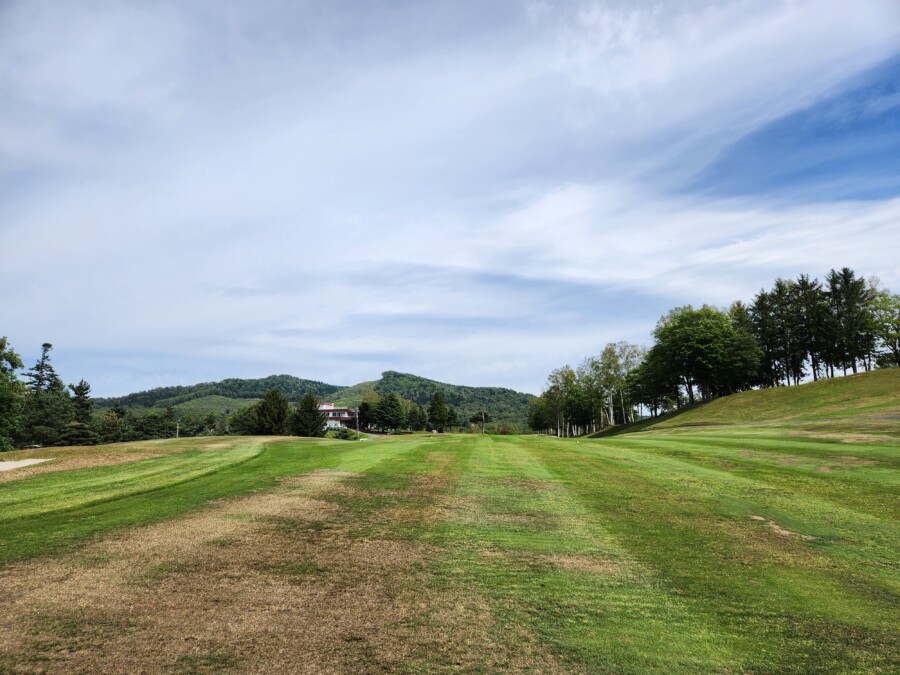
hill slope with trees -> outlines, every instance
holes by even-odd
[[[305,394],[310,393],[320,398],[327,397],[345,387],[299,378],[289,375],[274,375],[263,378],[255,379],[226,379],[219,382],[200,383],[195,385],[164,387],[135,393],[120,397],[95,399],[95,406],[101,410],[119,406],[126,408],[161,408],[172,407],[198,399],[215,396],[233,399],[259,399],[272,389],[278,389],[290,400],[300,400]],[[240,407],[247,403],[241,402]]]
[[[385,371],[379,380],[365,384],[371,386],[365,387],[358,385],[333,393],[333,399],[342,405],[357,406],[361,403],[366,392],[373,391],[380,396],[392,393],[421,406],[427,406],[436,392],[440,393],[448,405],[458,409],[460,418],[466,420],[484,411],[496,422],[526,423],[529,402],[534,396],[505,388],[495,387],[474,387],[448,384],[409,374],[392,371]]]

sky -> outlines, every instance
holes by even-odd
[[[0,328],[30,367],[45,341],[54,344],[53,361],[65,382],[87,379],[97,396],[113,396],[160,386],[284,373],[346,386],[396,370],[456,384],[501,386],[539,394],[551,369],[599,353],[606,342],[624,340],[648,345],[656,320],[673,306],[746,302],[777,277],[818,276],[845,265],[900,291],[900,7],[896,0],[716,0],[661,2],[356,1],[304,2],[5,0],[0,5]]]

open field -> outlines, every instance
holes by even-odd
[[[900,438],[897,426],[871,434],[764,427],[655,431],[580,442],[539,437],[409,436],[356,443],[322,440],[243,438],[198,439],[59,450],[40,474],[5,480],[0,492],[0,672],[321,671],[748,672],[896,672],[900,667]],[[78,468],[50,471],[69,454],[78,455]],[[111,464],[108,454],[119,452],[133,461]],[[10,453],[5,459],[23,459],[31,453]]]

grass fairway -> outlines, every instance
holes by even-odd
[[[534,437],[412,436],[357,443],[282,439],[213,439],[121,446],[120,451],[162,455],[123,463],[40,473],[0,484],[0,671],[287,671],[780,672],[897,672],[900,667],[900,520],[898,514],[900,447],[896,425],[865,436],[833,429],[824,434],[791,426],[735,427],[720,425],[699,430],[675,429],[580,441]]]

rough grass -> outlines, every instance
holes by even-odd
[[[427,436],[385,438],[365,443],[252,439],[205,452],[221,457],[221,465],[204,464],[197,444],[167,456],[117,466],[53,473],[0,485],[0,497],[16,512],[0,522],[0,605],[0,671],[219,671],[278,670],[294,672],[896,672],[900,667],[900,530],[898,425],[871,432],[805,430],[786,420],[785,425],[684,427],[580,442],[539,437]],[[130,491],[129,477],[145,474],[157,482],[151,492]],[[176,461],[200,474],[186,482],[169,482]],[[111,492],[103,502],[79,501],[89,481],[95,490]],[[45,496],[46,512],[27,498],[30,483]]]
[[[808,432],[851,434],[861,435],[886,433],[896,435],[900,422],[900,369],[893,368],[804,384],[797,386],[772,388],[739,393],[652,419],[598,433],[596,438],[625,433],[659,431],[670,433],[697,427],[716,426],[773,426],[783,429],[795,429]],[[839,440],[853,441],[852,437],[841,436]]]

